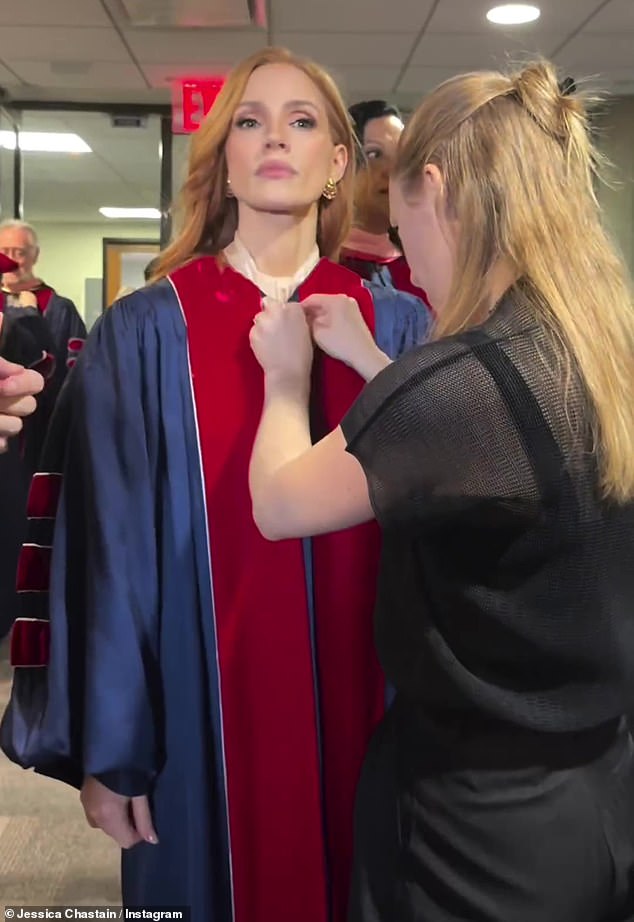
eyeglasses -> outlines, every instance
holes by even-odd
[[[24,259],[34,248],[32,245],[27,247],[0,247],[0,253],[1,253],[10,258],[17,259]]]

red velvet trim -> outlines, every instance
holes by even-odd
[[[51,548],[25,544],[22,548],[19,555],[16,585],[17,592],[44,592],[49,590]]]
[[[55,473],[37,473],[32,477],[27,506],[27,514],[29,518],[37,519],[46,518],[55,518],[62,484],[62,475]]]
[[[49,621],[21,619],[17,619],[14,623],[11,634],[10,651],[10,663],[12,667],[38,667],[47,666],[49,662],[50,630]]]
[[[45,314],[54,293],[54,290],[48,286],[44,285],[34,290],[36,297],[38,308],[42,314]]]

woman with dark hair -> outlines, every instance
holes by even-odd
[[[396,152],[404,124],[399,109],[383,100],[370,100],[354,104],[348,109],[358,143],[357,158],[358,168],[355,181],[353,225],[344,242],[341,253],[341,263],[356,272],[366,281],[414,295],[425,307],[424,322],[429,323],[429,303],[426,293],[411,281],[409,267],[403,255],[397,233],[390,225],[389,190],[389,179],[395,160]]]

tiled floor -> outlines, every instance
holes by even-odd
[[[23,770],[12,764],[0,752],[0,907],[8,904],[48,906],[69,904],[88,905],[120,904],[118,883],[119,850],[103,833],[87,827],[76,791],[61,784]],[[6,644],[0,647],[0,714],[4,711],[10,690],[11,671],[7,662]]]

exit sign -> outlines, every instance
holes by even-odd
[[[194,133],[199,129],[205,117],[212,107],[224,83],[224,77],[209,77],[178,79],[172,82],[172,129],[174,133],[183,134]]]

